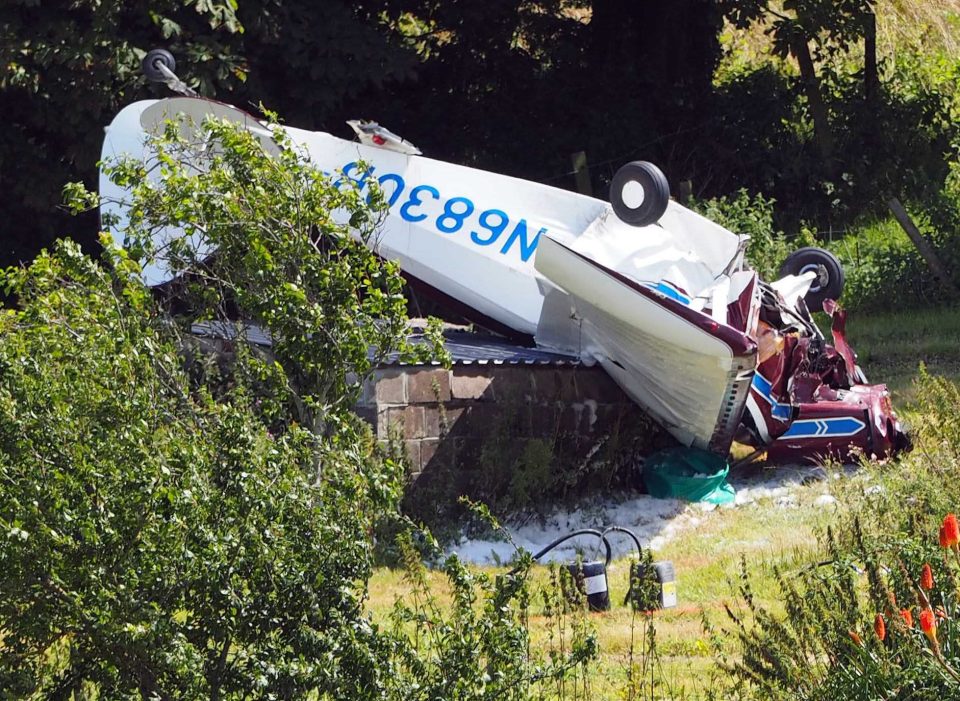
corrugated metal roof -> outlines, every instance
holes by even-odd
[[[444,344],[454,365],[544,365],[571,366],[581,364],[578,358],[534,348],[517,345],[501,337],[458,330],[448,329],[444,331]],[[267,333],[255,325],[231,324],[220,322],[202,322],[192,325],[192,332],[197,335],[228,339],[233,339],[240,335],[245,336],[246,340],[257,345],[272,346],[272,340]],[[393,353],[384,361],[383,365],[410,366],[418,364],[402,362],[398,353]],[[408,338],[413,343],[425,343],[423,334],[415,333]]]
[[[268,347],[272,345],[272,340],[268,333],[253,324],[231,323],[216,321],[194,323],[191,327],[191,333],[197,335],[231,340],[243,335],[250,343]]]
[[[579,358],[533,348],[517,345],[497,336],[460,331],[446,330],[444,334],[444,344],[454,365],[561,365],[579,365]],[[397,354],[393,354],[384,364],[389,365],[413,365],[401,362]],[[423,342],[422,335],[414,335],[409,338],[414,343]]]

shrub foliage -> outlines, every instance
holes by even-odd
[[[0,592],[0,685],[15,697],[37,695],[59,699],[95,683],[102,698],[182,698],[299,697],[311,690],[354,698],[381,698],[384,682],[383,644],[361,606],[371,565],[371,532],[378,514],[395,509],[402,478],[396,461],[383,459],[351,409],[353,396],[377,354],[404,347],[404,309],[398,273],[347,231],[370,235],[377,215],[350,186],[333,187],[286,144],[272,145],[272,157],[252,135],[221,123],[209,123],[202,136],[219,144],[215,155],[199,161],[189,131],[172,128],[157,139],[157,177],[143,163],[119,163],[111,174],[133,190],[132,215],[124,227],[133,254],[108,246],[101,266],[64,242],[26,268],[5,271],[3,285],[19,306],[3,311],[0,339]],[[159,303],[139,279],[140,266],[161,256],[182,281]],[[158,226],[176,226],[203,237],[212,260],[182,242],[154,251],[149,236]],[[276,341],[268,352],[248,345],[233,317],[256,322]],[[233,329],[231,340],[205,343],[185,334],[200,319]],[[75,201],[90,203],[94,197],[75,189]]]
[[[403,523],[396,510],[404,476],[398,446],[380,449],[351,409],[361,382],[382,353],[443,355],[437,344],[407,347],[399,272],[367,247],[381,212],[379,194],[363,199],[353,182],[322,177],[283,137],[264,140],[226,123],[211,121],[201,125],[173,124],[152,142],[157,157],[149,163],[120,162],[108,171],[132,192],[128,219],[109,222],[130,244],[122,251],[105,235],[103,263],[92,260],[64,241],[26,268],[5,270],[1,283],[18,305],[0,314],[0,687],[4,698],[198,699],[299,698],[388,699],[520,699],[577,684],[597,648],[582,618],[558,622],[562,644],[538,653],[529,643],[529,555],[509,574],[495,578],[470,574],[454,557],[444,561],[455,603],[445,612],[427,588],[420,559],[409,546],[402,547],[413,587],[412,603],[398,603],[390,621],[373,622],[364,603],[373,560],[373,532],[384,517]],[[147,289],[139,279],[143,265],[164,264],[177,278],[161,292]],[[158,248],[152,235],[165,226],[183,230],[184,237]],[[258,325],[273,341],[268,349],[248,343],[249,322]],[[76,208],[98,203],[96,197],[75,186],[70,193]],[[219,338],[195,336],[198,321],[219,331]]]

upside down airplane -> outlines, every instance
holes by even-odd
[[[136,102],[121,110],[107,129],[102,155],[105,161],[125,155],[150,160],[148,137],[172,118],[199,124],[209,115],[234,121],[255,132],[268,147],[274,130],[282,128],[315,166],[335,179],[350,178],[364,188],[375,181],[383,191],[389,210],[375,244],[380,255],[398,261],[406,276],[443,299],[456,300],[478,323],[546,349],[601,365],[626,393],[683,444],[727,455],[734,440],[766,452],[772,462],[889,455],[909,445],[884,385],[869,385],[844,334],[845,314],[834,301],[842,289],[842,270],[833,255],[816,248],[800,249],[786,261],[782,279],[763,282],[745,259],[746,240],[671,200],[667,180],[655,165],[641,161],[627,163],[613,176],[609,202],[529,181],[427,158],[413,145],[372,122],[349,122],[359,140],[347,140],[325,133],[269,125],[234,107],[192,95]],[[121,241],[127,192],[101,175],[102,214],[115,215],[114,237]],[[187,92],[176,78],[172,56],[161,50],[149,53],[143,64],[148,77]],[[144,266],[146,283],[157,286],[170,278],[161,260]],[[828,342],[810,316],[811,307],[831,315],[833,343]],[[171,230],[160,237],[183,235]]]

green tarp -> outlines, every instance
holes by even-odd
[[[657,452],[646,460],[643,470],[644,481],[650,495],[660,498],[677,498],[692,501],[701,501],[719,505],[732,502],[735,498],[735,489],[725,482],[729,471],[729,466],[723,457],[700,449],[683,447],[678,447]]]

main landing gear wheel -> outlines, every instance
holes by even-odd
[[[141,67],[144,74],[150,82],[156,82],[163,83],[167,82],[169,75],[162,71],[161,66],[167,68],[171,74],[175,74],[176,63],[172,54],[168,51],[164,49],[155,49],[148,52],[144,57],[141,63]]]
[[[823,303],[827,299],[838,300],[844,288],[845,276],[841,263],[833,254],[826,250],[815,247],[805,247],[796,251],[785,260],[780,269],[781,276],[790,275],[800,275],[807,272],[815,272],[817,276],[813,282],[805,298],[805,302],[810,310],[820,311]]]
[[[619,169],[614,176],[610,188],[610,201],[616,216],[629,225],[640,227],[656,223],[666,211],[670,195],[668,179],[656,165],[645,161],[635,161],[626,164]]]

